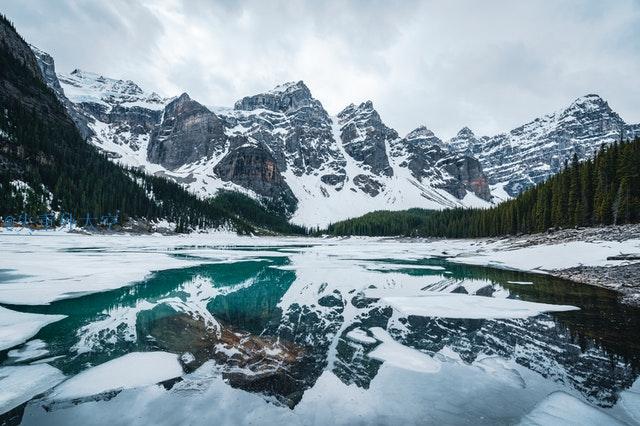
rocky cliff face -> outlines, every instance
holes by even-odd
[[[184,92],[182,95],[170,102],[164,109],[161,122],[152,130],[147,150],[147,159],[152,163],[157,163],[168,169],[173,170],[184,165],[218,156],[224,152],[227,142],[227,138],[222,120],[204,106],[193,100]]]
[[[390,164],[387,154],[387,144],[398,138],[397,132],[384,124],[370,100],[357,106],[351,104],[338,114],[338,122],[340,126],[340,134],[344,149],[353,159],[360,162],[369,168],[371,172],[377,175],[393,176],[393,169]]]
[[[237,185],[252,190],[257,194],[276,201],[278,205],[283,206],[286,213],[291,214],[295,210],[297,199],[285,181],[275,160],[268,149],[256,143],[252,143],[245,137],[231,137],[230,142],[231,147],[224,157],[214,166],[214,173],[223,180],[232,182]]]
[[[262,143],[272,151],[282,171],[288,170],[296,176],[315,173],[320,170],[331,170],[339,173],[344,164],[344,160],[332,135],[331,119],[318,100],[314,99],[306,85],[301,81],[283,84],[266,93],[246,97],[236,103],[233,111],[229,111],[226,117],[229,126],[234,134],[244,134]]]
[[[414,177],[420,181],[426,180],[431,182],[437,187],[445,190],[459,199],[464,199],[469,192],[486,201],[491,201],[491,195],[487,179],[479,162],[469,154],[465,152],[450,152],[444,147],[443,142],[424,126],[420,126],[408,134],[405,138],[392,142],[391,155],[400,161],[399,166],[408,168]]]

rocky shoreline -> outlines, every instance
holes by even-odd
[[[640,307],[640,261],[633,259],[622,265],[610,266],[580,266],[564,269],[558,269],[547,271],[550,275],[576,282],[614,290],[622,294],[624,303]],[[558,244],[575,241],[595,242],[600,241],[624,241],[632,239],[640,239],[640,224],[613,226],[594,228],[584,228],[556,230],[545,233],[515,237],[510,237],[507,245],[511,248],[519,248],[542,244]],[[623,255],[636,254],[640,253],[623,253]]]
[[[636,306],[640,306],[640,263],[608,267],[588,267],[582,266],[560,270],[551,271],[551,275],[576,282],[606,288],[622,293],[624,303]]]

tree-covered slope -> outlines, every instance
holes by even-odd
[[[357,218],[335,223],[328,228],[328,233],[336,235],[356,235],[389,236],[395,235],[441,237],[481,237],[511,234],[543,232],[550,228],[635,223],[640,221],[640,138],[603,147],[594,159],[580,162],[574,157],[571,163],[566,163],[564,170],[544,182],[522,193],[516,198],[489,209],[455,209],[440,211],[417,209],[396,212],[378,211]]]

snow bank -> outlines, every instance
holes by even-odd
[[[508,247],[504,247],[499,244],[486,244],[483,249],[474,253],[467,253],[454,258],[448,259],[452,262],[536,272],[542,272],[579,266],[606,266],[621,265],[624,261],[609,261],[606,257],[618,255],[622,253],[631,253],[640,252],[640,240],[628,240],[623,242],[611,241],[588,242],[580,241],[575,241],[557,244],[544,244],[513,249]],[[465,242],[469,243],[473,240],[460,240],[458,244]]]
[[[402,314],[429,317],[475,319],[494,319],[525,318],[538,315],[544,312],[550,312],[579,310],[578,307],[566,305],[555,305],[523,301],[515,299],[497,298],[451,293],[433,293],[428,295],[408,297],[383,297],[382,301],[391,306]]]
[[[58,386],[51,395],[52,399],[60,400],[80,398],[98,394],[109,391],[132,388],[154,384],[183,375],[183,371],[176,354],[157,352],[133,352],[89,369],[75,376]]]
[[[40,329],[49,324],[61,320],[67,316],[61,315],[47,315],[18,312],[0,307],[0,351],[7,349],[20,344],[37,334]]]
[[[47,364],[41,364],[37,365],[23,366],[0,367],[0,414],[4,413],[53,387],[64,379],[64,375],[57,369]]]

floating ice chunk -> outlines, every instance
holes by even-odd
[[[369,357],[399,368],[425,373],[435,373],[440,371],[441,365],[438,361],[426,354],[417,350],[403,345],[395,341],[388,332],[383,329],[378,327],[374,327],[369,329],[377,340],[383,342],[373,350],[366,355]]]
[[[409,264],[403,263],[399,264],[383,263],[376,263],[371,265],[367,265],[366,268],[370,270],[384,271],[385,270],[427,270],[440,271],[444,271],[447,269],[445,267],[432,265],[414,264]]]
[[[508,281],[506,282],[512,284],[527,285],[533,285],[534,283],[530,281]]]
[[[42,328],[48,324],[58,321],[67,317],[63,315],[47,315],[18,312],[0,307],[0,351],[7,349],[20,344],[26,341],[35,335]]]
[[[521,420],[520,426],[549,426],[553,425],[596,426],[606,425],[608,426],[625,425],[613,417],[586,403],[562,391],[558,391],[553,393],[536,405],[532,411]]]
[[[566,305],[555,305],[523,301],[515,299],[496,298],[449,293],[434,293],[411,297],[385,297],[380,300],[391,306],[402,314],[429,317],[476,319],[495,319],[524,318],[538,315],[545,312],[580,310],[578,307]]]
[[[64,376],[61,371],[47,364],[41,364],[39,365],[0,367],[0,414],[4,413],[29,400],[35,396],[51,388],[63,380]]]
[[[360,343],[367,344],[372,344],[377,342],[376,338],[370,337],[363,329],[357,328],[350,331],[346,334],[346,338],[353,341]]]
[[[44,356],[50,352],[46,348],[46,344],[44,341],[37,339],[28,342],[21,348],[12,350],[8,352],[8,356],[15,362],[21,362]]]
[[[132,388],[150,385],[183,375],[183,371],[176,355],[170,353],[157,351],[159,352],[133,352],[89,369],[75,376],[58,386],[50,397],[57,400],[80,398],[98,394],[109,391]]]

